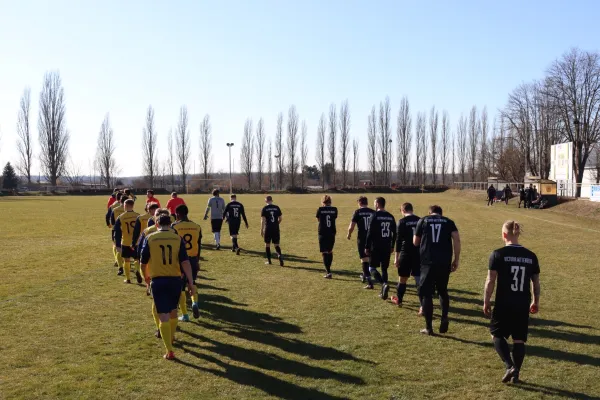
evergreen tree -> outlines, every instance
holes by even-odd
[[[18,185],[18,179],[16,175],[15,171],[10,162],[8,162],[5,167],[3,171],[3,183],[2,188],[11,190],[13,189],[17,189]]]

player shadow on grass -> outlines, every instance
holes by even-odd
[[[283,252],[283,257],[285,262],[297,263],[318,264],[318,261],[311,260],[306,257],[290,254]],[[255,257],[265,258],[265,254],[264,250],[260,251],[251,250],[243,249],[242,247],[241,254],[243,255],[247,255]],[[274,257],[272,262],[276,263],[277,261],[274,253],[273,252]]]
[[[593,396],[579,392],[575,392],[551,387],[547,386],[530,383],[525,381],[521,381],[519,385],[513,385],[515,388],[526,391],[531,392],[538,393],[543,395],[561,397],[572,399],[599,400],[600,400],[600,397],[596,396]]]
[[[209,373],[222,378],[227,379],[240,385],[253,387],[264,392],[268,395],[283,399],[292,400],[302,400],[306,399],[325,400],[341,400],[345,398],[326,394],[316,389],[305,388],[289,382],[268,375],[260,371],[227,363],[209,355],[203,354],[186,349],[184,344],[183,346],[187,354],[191,355],[200,361],[198,365],[194,364],[178,359],[175,362],[197,370],[201,372]],[[206,367],[206,362],[216,364],[220,369]]]

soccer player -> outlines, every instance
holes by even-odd
[[[111,239],[113,243],[113,253],[115,261],[113,266],[117,267],[119,266],[118,259],[118,255],[114,241],[114,231],[112,230],[113,226],[110,221],[112,210],[116,207],[121,205],[120,200],[122,194],[118,190],[115,194],[115,200],[108,208],[105,217],[106,224],[109,229],[111,229]]]
[[[512,194],[512,191],[508,184],[507,184],[503,190],[504,194],[505,205],[508,205],[509,200]]]
[[[426,328],[419,332],[423,334],[433,335],[432,321],[433,317],[433,293],[436,288],[439,295],[442,310],[442,314],[439,332],[443,334],[448,331],[449,323],[448,317],[449,305],[448,285],[450,273],[456,271],[459,266],[461,248],[459,232],[454,222],[450,219],[443,216],[443,211],[440,206],[434,205],[429,208],[429,215],[423,218],[418,222],[413,239],[414,246],[419,247],[421,264],[419,294],[422,302],[423,312],[426,322]],[[451,260],[454,254],[454,261]]]
[[[110,209],[111,205],[115,203],[117,200],[116,196],[118,191],[119,190],[115,189],[109,198],[107,204],[107,209]]]
[[[128,198],[133,200],[136,201],[137,199],[137,198],[131,191],[131,189],[127,188],[123,191]]]
[[[146,213],[138,217],[135,223],[133,234],[132,242],[135,247],[135,260],[139,262],[142,244],[141,242],[142,232],[144,232],[149,225],[150,220],[154,224],[154,218],[156,211],[160,206],[156,203],[147,203],[145,209]],[[139,268],[141,274],[141,265],[140,263]]]
[[[266,255],[267,260],[265,264],[270,265],[272,264],[271,259],[271,252],[270,243],[274,244],[275,249],[280,266],[284,266],[284,262],[280,246],[280,225],[282,221],[282,213],[279,207],[273,204],[272,196],[267,196],[265,199],[266,204],[261,211],[261,236],[264,238]]]
[[[185,205],[185,202],[182,198],[178,197],[178,193],[176,192],[171,192],[171,197],[168,202],[167,201],[166,207],[169,211],[170,212],[172,217],[175,218],[176,212],[176,208],[181,205]]]
[[[488,206],[492,205],[493,206],[496,194],[496,190],[493,185],[489,185],[491,186],[487,189],[488,200],[487,204]]]
[[[212,232],[214,236],[216,246],[216,250],[220,250],[220,232],[222,227],[223,219],[223,215],[225,207],[225,203],[224,199],[220,197],[220,193],[218,189],[214,189],[212,193],[212,197],[209,199],[203,220],[207,220],[209,211],[210,211]]]
[[[392,214],[385,210],[386,200],[382,197],[377,197],[374,203],[376,211],[371,219],[366,238],[365,249],[366,255],[370,256],[370,266],[369,270],[376,280],[382,284],[380,296],[383,300],[387,300],[389,291],[388,278],[388,270],[391,254],[394,248],[396,231],[396,221]],[[381,274],[376,270],[381,266]]]
[[[124,204],[125,212],[118,217],[115,224],[115,241],[118,253],[120,253],[123,260],[125,276],[127,278],[123,281],[128,284],[131,283],[130,278],[131,258],[137,258],[134,245],[133,237],[135,225],[138,218],[139,214],[133,211],[134,205],[134,200],[130,199],[127,199]],[[138,283],[142,283],[142,277],[138,268],[135,269],[137,281]]]
[[[318,222],[318,236],[320,252],[322,253],[323,262],[326,270],[326,275],[323,277],[327,279],[332,279],[331,268],[333,257],[333,248],[335,244],[336,228],[336,221],[338,214],[337,208],[331,206],[332,200],[329,195],[324,195],[322,199],[322,206],[317,209],[316,218]]]
[[[520,245],[518,240],[522,230],[520,224],[515,221],[508,221],[503,224],[502,231],[502,236],[505,246],[492,252],[490,256],[488,276],[485,284],[484,303],[484,314],[491,319],[490,331],[492,336],[495,349],[506,366],[506,372],[502,379],[503,383],[513,382],[518,384],[520,372],[525,356],[525,344],[528,335],[529,313],[535,314],[539,311],[540,283],[539,277],[540,269],[537,257],[533,252]],[[511,335],[513,342],[512,357],[506,340]],[[495,286],[497,286],[494,309],[491,306],[491,299]],[[533,302],[531,296],[531,287],[533,287]]]
[[[192,283],[195,284],[199,269],[199,262],[202,234],[202,230],[200,226],[188,219],[188,215],[189,211],[187,205],[179,205],[176,210],[176,215],[177,221],[171,226],[182,239],[191,265],[192,277]],[[189,316],[187,312],[187,301],[185,291],[187,284],[186,278],[184,277],[179,303],[182,314],[179,320],[185,322],[189,322]],[[199,319],[198,295],[196,294],[192,296],[192,309],[194,318]]]
[[[173,348],[174,337],[178,323],[177,310],[182,284],[181,273],[182,269],[187,279],[187,287],[191,296],[195,294],[196,290],[193,284],[191,268],[183,241],[177,234],[170,229],[171,221],[169,215],[161,215],[158,220],[158,230],[154,233],[147,237],[143,247],[141,260],[146,282],[152,289],[153,301],[159,320],[159,329],[166,351],[164,358],[168,360],[175,359]]]
[[[115,238],[115,227],[116,221],[120,215],[124,213],[125,209],[124,204],[127,198],[124,194],[119,197],[119,202],[114,204],[109,211],[110,212],[109,225],[112,229],[111,232],[116,260],[118,267],[119,267],[117,275],[123,275],[124,271],[123,268],[124,262],[121,253],[117,251],[116,243]]]
[[[526,200],[526,194],[525,189],[523,185],[521,185],[519,191],[519,199],[518,208],[521,208],[521,203],[523,203],[525,209],[527,205]]]
[[[158,204],[159,209],[161,207],[160,202],[155,196],[154,198],[154,192],[153,190],[149,190],[148,189],[147,194],[146,204],[154,203]]]
[[[245,212],[244,207],[241,203],[237,201],[237,197],[234,193],[230,197],[231,201],[227,205],[224,210],[223,215],[223,219],[225,219],[228,224],[229,228],[230,236],[232,240],[232,252],[236,252],[237,255],[239,255],[241,250],[238,244],[238,239],[239,231],[241,224],[241,219],[243,219],[247,230],[249,226]]]
[[[399,281],[397,287],[397,296],[392,296],[392,302],[401,307],[406,289],[408,279],[412,274],[418,288],[420,276],[420,262],[419,249],[413,245],[413,236],[415,232],[417,224],[420,218],[413,214],[413,207],[411,203],[404,203],[401,207],[403,218],[398,221],[396,240],[395,265],[398,271]]]
[[[355,227],[358,226],[357,241],[358,254],[362,265],[362,271],[361,278],[363,283],[367,282],[368,284],[365,288],[373,289],[373,286],[369,270],[369,256],[365,254],[366,244],[366,237],[372,216],[375,212],[374,210],[368,207],[368,199],[364,196],[360,196],[357,201],[359,208],[354,213],[350,225],[349,224],[347,239],[350,240]]]

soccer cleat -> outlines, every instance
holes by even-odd
[[[139,271],[136,271],[136,275],[137,283],[140,284],[143,282],[142,276],[141,275]]]
[[[283,267],[284,265],[284,263],[283,256],[281,255],[278,256],[280,266]]]
[[[125,279],[124,282],[124,283],[129,284],[131,284],[131,281],[129,279]]]
[[[218,250],[220,250],[221,247],[220,244],[217,244],[215,249]]]
[[[236,251],[236,255],[238,255],[239,257],[241,250],[241,248],[239,247],[237,247]]]
[[[381,300],[386,300],[388,299],[389,289],[389,285],[386,283],[384,283],[381,290],[381,295],[379,296],[383,299]]]
[[[326,279],[332,279],[332,275],[331,273],[327,273],[324,277]]]
[[[361,281],[363,284],[366,283],[366,276],[365,278],[364,274],[361,273],[359,276],[361,280]]]
[[[419,316],[423,316],[423,309],[424,308],[420,307],[418,312],[417,315]]]
[[[236,252],[236,248],[234,247],[232,247],[231,252]]]
[[[192,305],[193,317],[196,319],[198,319],[200,315],[199,308],[198,304],[194,302]]]
[[[444,319],[442,320],[441,321],[439,331],[442,334],[444,334],[448,332],[449,325],[449,321],[448,319]]]
[[[162,337],[159,329],[157,329],[154,336],[158,339],[161,339]]]
[[[190,322],[190,319],[188,314],[183,314],[180,318],[179,316],[179,321],[184,322]]]
[[[512,367],[508,369],[507,369],[502,379],[502,383],[508,383],[513,378],[516,371],[517,370],[513,367]]]
[[[268,261],[265,261],[265,265],[272,265],[272,262],[270,260],[266,260]]]
[[[114,267],[118,267],[118,262],[115,261],[114,263]]]
[[[119,268],[117,275],[120,276],[121,276],[125,273],[124,272],[123,268]]]
[[[519,374],[519,370],[515,370],[515,372],[513,374],[512,381],[510,381],[514,384],[519,384],[521,382],[520,379]]]
[[[367,289],[371,290],[375,288],[374,287],[372,284],[370,284],[366,285],[363,289]]]
[[[163,356],[165,358],[163,359],[170,360],[175,360],[176,358],[173,352],[171,351],[169,352]]]
[[[420,330],[420,334],[431,336],[435,335],[434,334],[433,330],[431,329],[426,329],[428,328]]]
[[[391,302],[400,307],[402,307],[402,303],[397,296],[392,296],[391,298]]]

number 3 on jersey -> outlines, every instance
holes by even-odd
[[[271,222],[273,223],[275,222],[275,218],[274,213],[273,211],[270,212],[271,216]]]
[[[525,267],[521,266],[513,266],[511,267],[511,271],[513,274],[513,282],[511,286],[511,290],[515,292],[523,292],[525,277]],[[519,275],[520,272],[520,277]]]
[[[381,225],[382,229],[381,233],[381,237],[384,238],[390,237],[390,222],[382,222]]]

